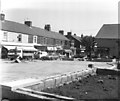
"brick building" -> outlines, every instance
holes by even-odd
[[[96,38],[97,45],[98,47],[97,51],[102,55],[100,56],[112,56],[110,57],[116,56],[116,57],[120,56],[120,50],[119,49],[120,45],[119,41],[120,43],[120,39],[119,30],[120,28],[118,24],[104,24],[97,34],[95,38]]]
[[[68,32],[66,36],[70,41],[70,47],[74,54],[74,55],[79,54],[80,54],[81,48],[80,50],[81,41],[81,37],[77,36],[76,34],[72,35],[72,32]]]
[[[49,50],[53,50],[53,51],[58,49],[59,48],[63,49],[65,47],[69,47],[69,41],[65,36],[58,32],[51,31],[50,25],[45,25],[45,29],[40,28],[38,27],[32,26],[32,21],[25,21],[24,24],[12,21],[5,20],[5,16],[4,14],[0,14],[0,22],[1,26],[0,35],[1,51],[2,49],[2,47],[7,46],[10,48],[13,48],[8,46],[33,46],[38,49],[41,50],[45,50],[45,49]]]

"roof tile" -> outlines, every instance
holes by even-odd
[[[100,30],[99,31],[97,35],[96,34],[96,38],[101,38],[114,39],[118,39],[118,36],[120,39],[120,34],[118,33],[120,30],[120,25],[118,24],[104,24]]]
[[[14,32],[26,34],[35,35],[47,37],[52,38],[63,40],[69,40],[63,35],[62,35],[59,33],[51,31],[47,31],[41,28],[32,26],[30,27],[27,26],[27,25],[15,22],[6,20],[2,21],[1,20],[2,27],[1,25],[2,29],[1,27],[2,30]]]

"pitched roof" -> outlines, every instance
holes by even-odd
[[[15,22],[6,20],[2,21],[0,21],[1,25],[1,29],[7,31],[13,32],[26,34],[35,35],[47,37],[52,38],[63,40],[69,40],[63,35],[62,35],[59,33],[51,31],[48,31],[38,27],[33,26],[29,27],[27,25]]]
[[[73,38],[80,42],[81,42],[81,37],[75,35],[71,35]]]
[[[96,37],[97,38],[101,38],[114,39],[118,39],[118,36],[120,39],[120,35],[117,34],[119,34],[118,31],[120,28],[120,27],[117,26],[119,25],[120,26],[119,24],[108,24],[104,24],[97,34]]]

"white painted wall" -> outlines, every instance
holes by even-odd
[[[20,43],[18,40],[18,38],[17,38],[20,33],[21,35],[21,33],[10,32],[6,33],[8,34],[7,42],[19,42]],[[21,43],[29,43],[28,42],[28,35],[24,34],[22,34],[22,40]],[[3,33],[4,33],[4,32],[3,31]],[[3,36],[3,35],[2,34],[2,36]],[[3,40],[3,37],[2,38]]]
[[[28,35],[22,34],[22,43],[28,43]]]
[[[0,43],[3,39],[3,32],[4,31],[0,30]]]
[[[17,36],[20,35],[18,33],[10,32],[8,32],[8,42],[18,42]]]

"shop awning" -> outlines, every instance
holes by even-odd
[[[17,49],[21,49],[29,51],[36,51],[38,50],[33,47],[29,47],[25,46],[27,47],[23,46],[2,46],[4,47],[8,49],[8,50]]]
[[[47,50],[47,46],[40,46],[34,45],[35,48],[39,50],[43,51]]]
[[[2,46],[9,50],[14,49],[17,47],[15,46]]]
[[[28,51],[36,51],[38,50],[33,47],[17,47],[17,49],[22,49]]]
[[[47,47],[47,50],[52,51],[56,51],[58,49],[55,47]]]
[[[72,51],[73,50],[65,49],[66,54],[67,53],[71,53]]]
[[[57,46],[57,50],[63,50],[63,47],[61,46]]]

